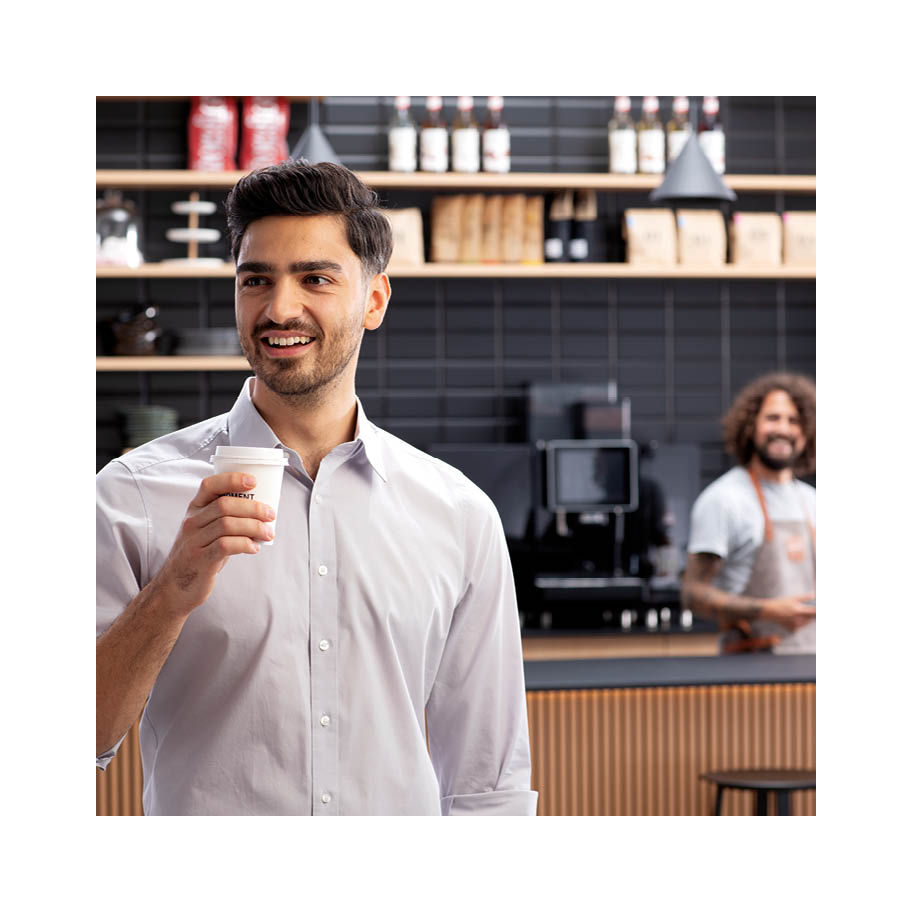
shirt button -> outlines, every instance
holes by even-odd
[[[328,640],[324,639],[319,642],[319,649],[324,652],[328,650],[330,645]]]
[[[331,795],[328,793],[323,793],[321,797],[321,799],[324,804],[328,804],[331,800]]]
[[[317,504],[321,504],[323,500],[322,495],[318,494],[315,497],[315,501]]]
[[[320,720],[321,725],[325,727],[330,724],[330,719],[329,715],[324,714]]]
[[[326,576],[328,572],[328,568],[324,565],[320,565],[318,568],[318,574],[322,576]]]

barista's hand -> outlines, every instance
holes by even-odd
[[[205,478],[188,508],[176,539],[164,564],[151,582],[172,611],[179,617],[185,617],[208,598],[215,584],[216,576],[232,554],[255,554],[259,549],[258,541],[271,539],[274,535],[264,524],[274,518],[273,510],[264,503],[244,497],[221,495],[247,491],[256,485],[255,479],[241,473],[221,473]]]
[[[815,593],[807,593],[797,596],[762,600],[763,607],[758,617],[765,620],[773,621],[782,625],[790,631],[795,631],[816,618],[816,606],[806,602],[815,599]]]

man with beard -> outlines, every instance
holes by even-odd
[[[723,421],[726,446],[740,463],[703,490],[692,510],[688,565],[683,578],[682,597],[684,606],[719,623],[723,631],[722,652],[770,651],[781,653],[812,653],[816,651],[815,558],[816,489],[794,477],[814,472],[816,452],[816,396],[813,381],[795,374],[777,373],[761,377],[749,384],[738,396]]]
[[[502,527],[494,504],[462,474],[371,424],[354,390],[362,333],[380,327],[391,292],[386,270],[392,248],[391,229],[372,192],[343,166],[289,161],[244,176],[227,197],[227,221],[236,268],[235,307],[240,342],[253,371],[231,411],[146,444],[111,462],[98,474],[97,765],[104,769],[139,713],[146,814],[238,815],[534,815],[538,794],[532,790],[520,633],[513,577]],[[265,523],[274,518],[264,503],[241,496],[254,482],[240,473],[212,474],[209,459],[219,445],[281,449],[287,459],[274,538]]]

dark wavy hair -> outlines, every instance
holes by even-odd
[[[760,376],[741,390],[722,421],[726,449],[743,465],[748,465],[755,451],[753,440],[756,418],[767,395],[775,391],[783,391],[788,394],[796,406],[807,443],[792,469],[795,475],[809,475],[816,470],[816,389],[814,381],[808,377],[792,373],[778,372]]]
[[[362,183],[354,173],[343,166],[325,162],[313,164],[299,158],[253,171],[241,178],[227,196],[225,206],[232,256],[237,263],[241,241],[248,226],[255,220],[275,215],[313,215],[338,214],[345,221],[348,244],[361,261],[366,278],[386,270],[392,251],[392,232],[389,222],[379,207],[377,194]]]

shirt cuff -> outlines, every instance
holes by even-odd
[[[112,748],[96,757],[96,768],[103,771],[113,759],[120,746],[126,737],[126,732],[124,735]]]
[[[479,793],[448,796],[441,800],[441,812],[443,816],[466,816],[477,815],[500,816],[536,816],[538,792],[527,790],[495,790]]]

